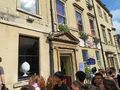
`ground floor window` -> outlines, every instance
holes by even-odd
[[[18,69],[18,79],[24,79],[31,76],[31,75],[35,74],[39,74],[39,40],[38,38],[25,36],[20,35],[19,38],[19,54]]]
[[[88,51],[86,50],[82,50],[82,53],[83,61],[86,68],[87,66],[88,55]]]

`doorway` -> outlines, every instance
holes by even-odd
[[[72,59],[72,55],[71,54],[67,54],[63,53],[65,54],[60,54],[60,64],[61,70],[64,74],[65,76],[65,80],[66,84],[70,87],[72,82],[73,76],[73,72],[74,74],[73,70]]]

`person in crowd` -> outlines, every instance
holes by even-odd
[[[39,75],[38,78],[38,84],[41,89],[41,90],[45,90],[45,78],[44,80],[43,76]]]
[[[64,75],[61,71],[57,71],[54,75],[54,77],[56,81],[56,85],[54,85],[53,90],[69,90],[68,86],[64,83]]]
[[[2,66],[0,66],[0,88],[3,87],[5,87],[5,83],[4,74],[4,70]],[[0,56],[0,62],[2,62],[2,58]]]
[[[46,90],[53,90],[53,80],[52,76],[49,76],[47,80],[46,86]]]
[[[117,75],[117,80],[119,88],[120,88],[120,68],[119,71]]]
[[[104,76],[102,77],[106,77],[106,71],[103,69],[99,69],[99,73],[100,73]]]
[[[26,85],[24,86],[19,90],[34,90],[36,89],[32,86],[30,85]]]
[[[46,86],[46,90],[53,90],[53,87],[57,84],[56,79],[51,76],[49,76],[47,80]]]
[[[32,75],[29,80],[29,85],[34,87],[35,89],[36,90],[41,90],[40,86],[39,85],[39,76],[37,75]]]
[[[76,80],[74,81],[73,81],[71,86],[72,90],[82,90],[82,83],[81,85],[80,81]]]
[[[76,79],[80,81],[82,85],[83,83],[84,85],[84,81],[86,77],[86,74],[82,71],[77,71],[76,74]]]
[[[77,71],[76,74],[76,78],[79,82],[80,81],[82,87],[80,88],[83,90],[99,90],[98,87],[97,87],[93,84],[94,85],[90,84],[87,84],[89,83],[84,84],[84,81],[86,77],[86,74],[82,71]]]
[[[116,83],[113,81],[108,79],[104,79],[103,75],[100,73],[96,73],[95,76],[95,81],[94,81],[97,87],[98,85],[99,89],[100,90],[118,90]]]

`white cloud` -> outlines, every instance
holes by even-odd
[[[115,9],[117,10],[112,10],[111,12],[113,16],[113,24],[116,29],[116,33],[119,33],[120,35],[120,9]]]
[[[117,10],[112,10],[111,12],[113,16],[113,20],[119,20],[120,22],[120,9],[115,9]]]
[[[119,23],[116,19],[116,21],[113,21],[114,26],[116,29],[116,33],[119,33],[120,35],[120,21]]]

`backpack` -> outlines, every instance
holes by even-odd
[[[89,84],[84,84],[84,87],[83,85],[82,90],[99,90],[99,88],[93,85]]]

